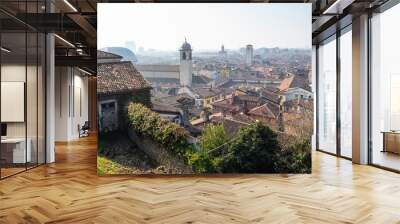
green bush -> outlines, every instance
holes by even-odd
[[[308,138],[302,142],[294,144],[287,149],[283,150],[278,154],[277,159],[275,163],[275,167],[277,172],[284,173],[311,173],[311,146],[310,139]]]
[[[206,152],[207,152],[220,146],[228,142],[228,137],[222,124],[218,125],[215,125],[209,124],[207,125],[206,125],[202,133],[201,140],[201,149]]]
[[[178,155],[185,156],[185,154],[188,150],[192,150],[190,145],[187,139],[189,137],[187,132],[184,128],[177,124],[162,118],[156,113],[152,111],[148,108],[141,104],[131,103],[128,107],[128,117],[129,127],[133,129],[136,134],[149,137],[159,144],[166,148],[168,150]]]
[[[224,149],[210,153],[210,150],[214,149],[228,142],[229,140],[225,132],[223,125],[207,125],[204,130],[201,139],[201,148],[198,152],[187,140],[189,136],[186,130],[177,124],[161,118],[158,114],[141,104],[131,103],[128,107],[127,119],[130,127],[140,136],[146,136],[150,138],[173,153],[183,158],[187,164],[191,166],[196,173],[213,173],[217,172],[228,173],[307,173],[311,172],[311,148],[309,140],[299,143],[294,144],[286,149],[282,149],[279,143],[277,134],[268,127],[260,123],[251,124],[240,129],[233,141],[225,145]],[[102,152],[102,146],[100,146],[100,152]]]
[[[188,163],[193,169],[196,173],[215,173],[217,168],[217,166],[211,157],[206,153],[193,151],[188,157]]]
[[[268,127],[260,123],[254,123],[240,129],[236,139],[229,147],[228,154],[220,163],[221,169],[225,173],[272,173],[276,172],[274,164],[280,151],[280,147],[277,138],[277,134]]]

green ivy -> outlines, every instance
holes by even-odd
[[[140,103],[150,108],[151,106],[151,94],[150,89],[147,88],[145,89],[140,90],[129,96],[130,97],[129,101],[132,102],[136,103]]]
[[[146,136],[150,138],[170,151],[177,155],[184,157],[186,156],[186,152],[193,150],[191,145],[187,140],[189,136],[187,132],[184,128],[177,124],[169,121],[160,117],[158,113],[152,111],[148,108],[142,104],[135,103],[131,103],[128,107],[128,118],[129,126],[139,135]]]

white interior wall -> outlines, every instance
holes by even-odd
[[[72,109],[71,129],[71,133],[72,138],[79,138],[78,125],[82,126],[85,122],[86,121],[88,121],[88,78],[84,76],[81,76],[81,73],[77,73],[77,70],[74,70],[74,80],[73,84],[74,88],[73,96],[71,96],[74,100],[74,102],[70,105],[74,105]]]
[[[68,141],[69,137],[68,135],[69,129],[69,123],[68,125],[69,115],[69,87],[70,81],[69,68],[65,67],[56,67],[55,70],[55,99],[55,141]]]
[[[75,68],[69,67],[56,67],[56,80],[55,103],[56,129],[55,141],[68,141],[79,138],[78,125],[83,125],[85,121],[88,121],[88,78]],[[79,106],[81,106],[81,112]]]

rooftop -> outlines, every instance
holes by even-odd
[[[212,79],[203,75],[194,75],[193,78],[193,83],[196,84],[207,84],[211,82],[212,80]]]
[[[254,108],[249,111],[248,114],[250,115],[261,116],[269,118],[275,119],[278,117],[279,113],[279,107],[270,103],[266,103],[262,105]]]
[[[123,57],[119,55],[112,53],[107,52],[99,50],[97,50],[97,59],[122,59]]]
[[[274,103],[279,104],[280,102],[280,95],[278,95],[278,94],[267,89],[263,89],[261,92],[262,97],[267,99],[268,101],[272,101]]]
[[[97,69],[98,70],[97,77],[97,90],[98,94],[114,94],[123,93],[146,88],[150,88],[149,82],[148,84],[143,77],[136,69],[131,62],[127,61],[121,61],[123,62],[118,62],[104,63],[98,64]]]
[[[223,92],[219,89],[207,88],[194,88],[193,91],[201,97],[203,98],[212,97],[220,94]]]
[[[180,114],[180,109],[172,105],[167,104],[159,102],[154,102],[153,100],[152,105],[152,110],[158,112],[170,113],[175,114]]]
[[[284,78],[281,83],[279,87],[280,92],[281,91],[285,91],[289,89],[290,88],[299,87],[308,90],[310,89],[306,80],[298,76],[293,74],[289,74],[288,77]]]
[[[171,105],[173,106],[177,106],[181,105],[182,100],[186,98],[189,99],[193,99],[188,94],[184,93],[176,96],[169,96],[161,98],[160,101],[164,103],[165,104]]]

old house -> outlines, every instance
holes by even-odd
[[[248,114],[251,117],[271,127],[276,128],[278,127],[279,121],[280,112],[279,105],[271,103],[266,103],[262,105],[254,108],[249,111]]]
[[[281,82],[278,88],[281,93],[283,93],[287,91],[292,88],[300,88],[309,91],[311,90],[308,82],[306,79],[297,75],[291,74],[287,74],[286,76]]]
[[[239,113],[241,109],[242,108],[238,105],[233,104],[233,100],[231,95],[229,96],[228,96],[224,99],[219,100],[212,103],[213,112],[216,113],[220,113],[225,116],[228,115],[233,115]]]
[[[197,88],[193,89],[193,91],[196,95],[197,100],[199,101],[199,105],[200,105],[203,107],[211,107],[211,103],[212,103],[223,98],[224,94],[224,92],[223,91],[219,89],[214,89],[209,87],[207,88]]]
[[[125,127],[125,122],[123,122],[127,107],[129,103],[134,102],[141,103],[150,106],[150,93],[151,87],[130,61],[120,61],[116,55],[98,51],[97,78],[98,117],[99,127],[99,132],[107,132],[120,129]],[[106,58],[109,60],[104,60]]]
[[[285,100],[288,101],[299,99],[310,99],[313,97],[313,93],[310,91],[306,89],[299,87],[293,87],[295,88],[290,88],[286,90],[283,94],[285,96]]]
[[[163,118],[171,121],[178,124],[182,125],[184,124],[183,119],[184,119],[183,112],[182,110],[175,106],[159,102],[152,102],[152,111],[156,112]]]

